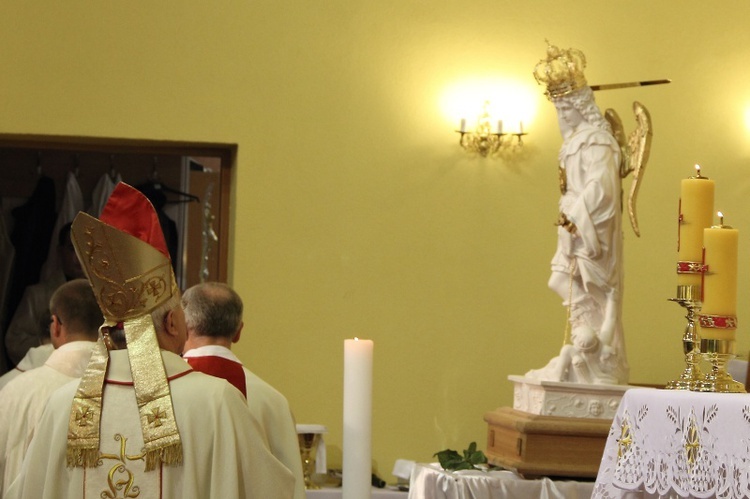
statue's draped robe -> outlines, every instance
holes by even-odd
[[[573,272],[574,277],[580,279],[583,289],[573,296],[563,296],[566,305],[571,305],[571,322],[584,321],[596,331],[600,331],[609,293],[614,302],[616,320],[611,346],[616,357],[614,375],[622,383],[626,383],[628,370],[622,326],[621,310],[622,306],[623,264],[621,212],[621,186],[619,172],[621,153],[619,146],[611,134],[583,122],[572,135],[566,138],[559,153],[560,166],[566,180],[566,190],[559,200],[559,210],[577,226],[575,234],[570,233],[562,227],[558,227],[558,244],[551,263],[552,270],[566,274]],[[590,366],[596,371],[600,366]]]

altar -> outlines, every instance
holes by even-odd
[[[306,490],[306,499],[342,499],[342,488],[340,487],[325,487],[318,489],[310,489]],[[408,492],[395,489],[391,487],[387,488],[377,488],[373,487],[371,491],[371,499],[407,499]]]
[[[750,396],[746,393],[703,393],[678,390],[632,389],[625,393],[611,427],[594,489],[593,498],[642,497],[750,497]]]
[[[480,470],[445,471],[438,463],[425,464],[416,464],[412,472],[408,499],[521,499],[538,498],[561,499],[587,499],[591,497],[593,482],[566,480],[553,480],[546,478],[528,480],[511,471],[505,470],[484,471]]]

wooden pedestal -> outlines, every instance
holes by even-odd
[[[536,415],[516,410],[509,407],[503,407],[485,414],[484,419],[488,424],[488,434],[486,456],[491,464],[513,470],[526,477],[545,476],[568,477],[596,477],[612,421],[607,419],[576,418]]]

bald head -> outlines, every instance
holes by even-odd
[[[226,284],[215,282],[206,282],[192,287],[185,291],[182,300],[186,322],[190,336],[221,338],[232,340],[241,328],[242,324],[243,303],[238,294]]]

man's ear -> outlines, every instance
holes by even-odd
[[[244,322],[241,322],[237,331],[232,339],[232,343],[237,343],[240,339],[242,330],[244,326]]]
[[[179,331],[175,323],[175,319],[174,315],[175,309],[173,309],[166,313],[164,320],[165,322],[165,329],[166,333],[170,336],[179,336]]]
[[[52,314],[51,317],[51,321],[49,329],[50,338],[55,341],[62,337],[63,333],[62,328],[62,323],[57,315]]]

